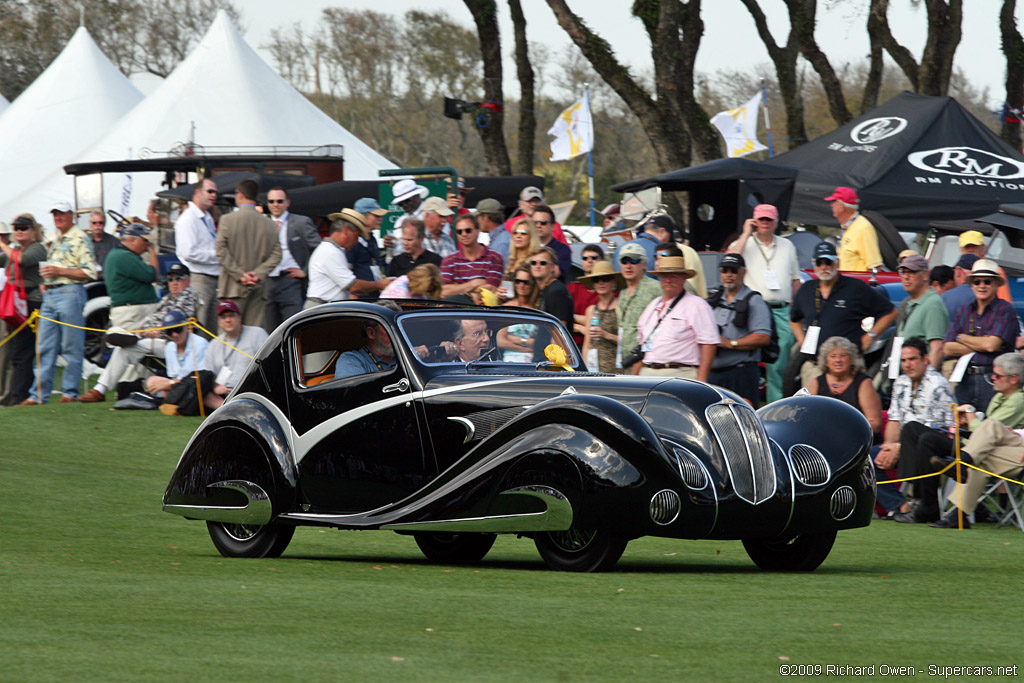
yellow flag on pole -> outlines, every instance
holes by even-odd
[[[591,151],[593,147],[593,124],[590,113],[589,104],[589,94],[585,93],[582,99],[563,111],[547,133],[555,138],[550,142],[551,154],[550,161],[567,160]]]
[[[768,149],[757,140],[757,117],[761,102],[762,95],[759,91],[753,98],[741,107],[721,112],[712,117],[710,121],[719,131],[725,140],[729,157],[741,157],[754,152]]]

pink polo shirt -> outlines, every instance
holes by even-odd
[[[705,300],[688,292],[672,309],[657,328],[651,341],[651,347],[644,357],[644,363],[676,363],[698,366],[701,358],[699,344],[718,345],[720,337],[712,308]],[[662,296],[650,302],[640,317],[638,324],[638,343],[643,345],[665,310],[673,301]]]

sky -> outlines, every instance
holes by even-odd
[[[710,75],[719,70],[755,69],[771,80],[775,75],[763,43],[757,35],[752,18],[739,0],[705,0],[701,11],[705,29],[698,54],[697,70]],[[978,89],[989,87],[988,102],[994,110],[1003,102],[1005,61],[1000,48],[998,17],[1001,0],[969,0],[964,3],[963,35],[954,60]],[[271,29],[299,22],[307,32],[314,29],[324,7],[367,9],[401,15],[412,9],[435,10],[439,4],[420,0],[297,0],[287,4],[289,15],[282,18],[280,0],[247,0],[239,6],[246,39],[255,48],[269,41]],[[619,59],[637,69],[651,70],[650,45],[641,23],[630,15],[631,0],[567,0],[570,7],[597,33],[611,44]],[[842,63],[865,60],[868,50],[866,27],[867,0],[820,0],[816,35],[819,45],[836,68]],[[892,0],[889,19],[895,37],[919,58],[926,36],[926,12],[922,2],[914,9],[910,0]],[[551,46],[556,57],[570,41],[544,0],[521,0],[527,21],[528,40]],[[506,2],[498,0],[505,65],[505,90],[511,95],[515,95],[515,68],[510,56],[512,49],[512,27]],[[784,43],[788,33],[788,21],[783,0],[760,0],[777,42]],[[450,17],[472,28],[472,17],[461,1],[453,0],[443,5]],[[1018,6],[1018,25],[1024,17],[1024,7]],[[259,51],[269,63],[274,64],[266,51]]]

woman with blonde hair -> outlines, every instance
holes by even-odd
[[[440,299],[443,282],[440,270],[435,264],[423,264],[414,268],[408,273],[397,278],[386,287],[380,294],[381,299],[397,299],[401,298],[420,299]]]
[[[16,264],[25,288],[28,315],[40,308],[42,303],[42,293],[40,289],[43,279],[39,271],[39,262],[47,260],[47,252],[43,244],[44,235],[42,226],[36,222],[32,214],[25,213],[16,217],[12,223],[12,243],[8,245],[0,241],[0,266],[6,266],[5,278],[8,286],[15,287],[17,280],[14,273]],[[34,374],[34,355],[36,336],[31,326],[26,326],[8,342],[9,351],[7,361],[13,369],[8,398],[9,405],[16,405],[29,398]],[[0,373],[6,369],[0,368]]]
[[[534,352],[534,336],[537,330],[537,326],[530,323],[519,323],[500,329],[497,336],[498,347],[503,349],[503,360],[511,362],[533,362]],[[515,296],[503,305],[510,306],[516,306],[528,308],[538,308],[541,291],[537,281],[532,275],[528,266],[520,266],[511,275]]]
[[[529,255],[535,252],[540,246],[539,237],[532,220],[522,217],[513,224],[510,231],[511,237],[509,248],[509,256],[506,263],[505,280],[512,280],[517,268],[526,265]]]

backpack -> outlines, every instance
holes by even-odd
[[[769,343],[761,348],[761,361],[767,364],[773,363],[778,360],[780,353],[780,348],[778,335],[773,314],[769,307],[769,318],[771,330]],[[750,299],[755,295],[761,296],[755,291],[751,290],[746,296],[735,300],[730,306],[726,304],[721,306],[734,310],[734,316],[733,321],[736,327],[746,328],[748,320]],[[720,307],[724,294],[724,288],[720,287],[709,293],[707,301],[713,308]]]

